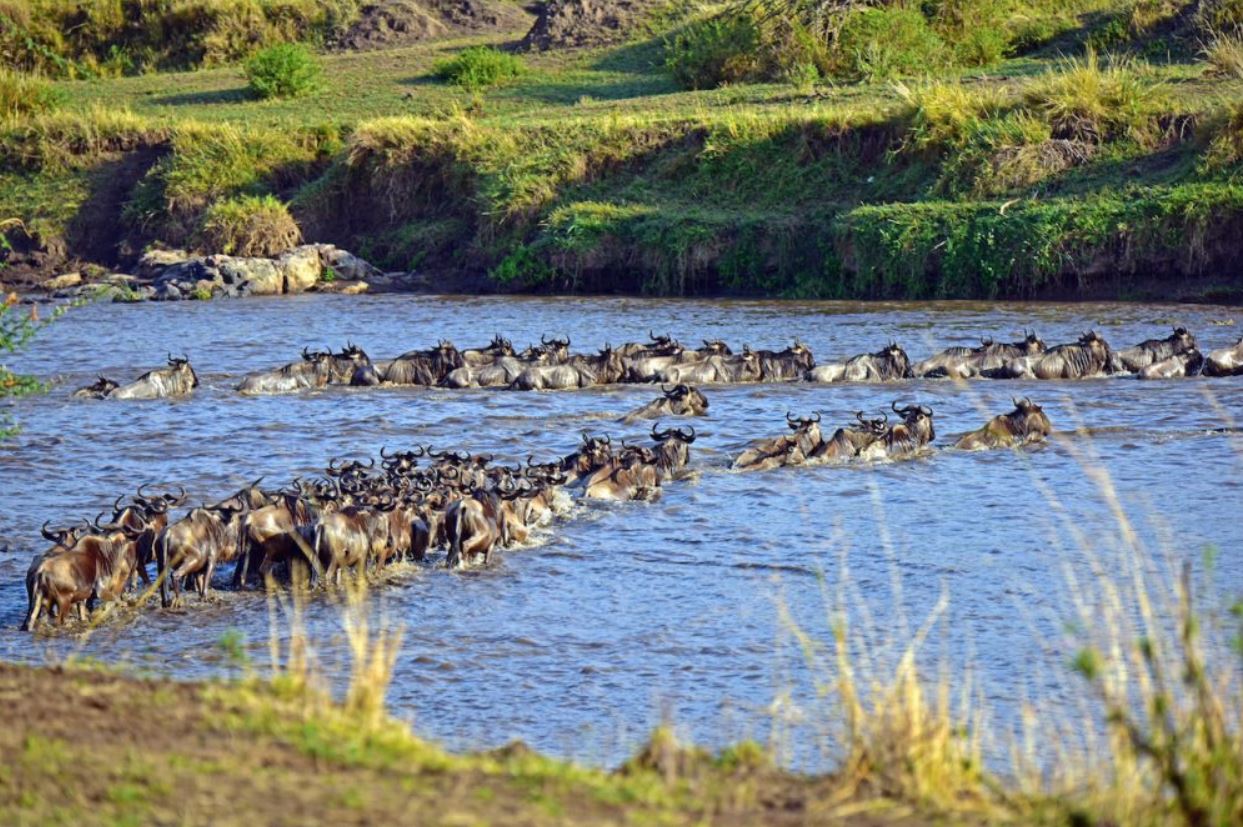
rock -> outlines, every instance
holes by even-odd
[[[168,300],[172,301],[179,300],[183,298],[182,294],[179,288],[171,282],[164,282],[156,287],[155,298],[158,300]]]
[[[152,249],[143,254],[138,263],[138,274],[148,280],[155,279],[166,268],[186,261],[190,258],[189,254],[182,250],[168,250]]]
[[[363,259],[349,252],[330,245],[320,245],[319,249],[321,260],[325,267],[331,267],[339,279],[347,281],[356,281],[370,279],[380,275],[381,271]]]
[[[131,275],[120,273],[111,273],[102,277],[101,281],[106,284],[117,286],[131,286],[135,284],[139,281],[137,277]]]
[[[277,266],[285,276],[285,293],[302,293],[316,285],[323,274],[323,265],[316,245],[304,245],[281,255],[277,260]]]
[[[284,292],[285,275],[272,260],[261,258],[246,258],[220,257],[218,265],[222,283],[241,286],[248,285],[247,293],[257,295],[278,295]]]
[[[70,272],[46,280],[43,284],[44,289],[51,291],[63,290],[81,285],[83,281],[81,273],[75,272]]]
[[[342,287],[339,292],[343,295],[358,295],[368,292],[369,288],[369,284],[364,281],[356,281]]]
[[[214,267],[209,267],[203,259],[191,259],[166,267],[155,280],[157,286],[166,283],[171,283],[183,285],[191,285],[203,279],[214,281],[220,277],[220,271]]]

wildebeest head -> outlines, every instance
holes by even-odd
[[[1024,330],[1024,338],[1020,344],[1027,355],[1036,355],[1042,353],[1046,350],[1046,343],[1033,331],[1028,331]]]
[[[626,372],[626,364],[622,352],[611,347],[607,343],[600,351],[594,362],[593,366],[597,383],[602,384],[612,384],[620,381]]]
[[[82,534],[87,526],[80,527],[75,525],[60,527],[50,527],[50,521],[46,521],[41,528],[41,535],[47,540],[55,545],[70,548]]]
[[[1045,437],[1052,433],[1053,427],[1049,419],[1040,406],[1034,403],[1028,398],[1014,399],[1015,409],[1008,417],[1016,434],[1022,436],[1027,436],[1035,434]]]
[[[724,341],[718,339],[716,340],[703,340],[703,347],[696,350],[702,355],[707,356],[717,355],[724,356],[733,356],[732,351]]]
[[[705,395],[696,388],[685,384],[679,384],[670,389],[662,384],[661,389],[669,403],[670,412],[679,415],[705,415],[709,407],[709,403]]]
[[[188,356],[174,357],[170,352],[167,356],[167,362],[174,374],[184,378],[189,383],[189,387],[194,388],[199,387],[199,381],[190,363]]]
[[[888,346],[874,355],[890,363],[892,373],[897,376],[910,376],[910,360],[903,348],[895,342],[891,342]]]
[[[935,431],[933,423],[933,410],[923,405],[913,405],[899,408],[894,401],[891,405],[893,411],[903,418],[903,424],[914,438],[921,443],[927,443],[935,439]]]
[[[74,392],[74,396],[86,396],[104,398],[119,387],[119,383],[100,375],[95,383],[81,388]]]
[[[1194,336],[1184,327],[1180,326],[1176,326],[1168,340],[1174,345],[1175,353],[1185,353],[1196,349],[1196,342]]]
[[[541,343],[551,363],[560,364],[565,362],[569,359],[571,340],[568,336],[564,339],[550,338],[541,335]]]
[[[669,334],[657,335],[649,329],[649,344],[644,348],[647,352],[653,355],[678,355],[684,350],[680,343]]]
[[[413,470],[417,467],[417,460],[424,455],[424,449],[419,445],[413,450],[388,454],[386,447],[382,446],[380,453],[382,460],[382,466],[390,475],[399,476],[404,475]]]
[[[809,370],[815,366],[815,362],[814,357],[810,349],[803,343],[796,340],[792,346],[787,348],[784,355],[789,355],[801,370]]]

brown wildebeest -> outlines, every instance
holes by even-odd
[[[480,367],[492,364],[502,358],[515,356],[515,351],[510,340],[496,334],[490,344],[482,348],[464,350],[460,353],[466,367]]]
[[[445,511],[445,527],[448,543],[446,567],[451,569],[464,568],[480,563],[487,565],[496,546],[509,545],[511,522],[503,507],[501,493],[497,490],[472,487],[468,495],[449,504]]]
[[[651,449],[638,446],[627,446],[623,444],[623,450],[608,463],[594,472],[587,480],[583,496],[589,499],[622,500],[648,499],[656,495],[661,485],[660,473],[657,467],[657,453]]]
[[[187,357],[174,357],[168,354],[168,367],[150,371],[144,374],[132,383],[118,387],[108,394],[107,398],[128,400],[174,398],[190,395],[199,385],[199,381]]]
[[[1010,343],[999,343],[989,339],[982,339],[980,347],[950,347],[931,357],[912,366],[911,373],[914,377],[927,378],[947,378],[964,379],[978,376],[984,371],[997,369],[1014,359],[1042,353],[1046,350],[1046,345],[1035,333],[1024,331],[1024,339]]]
[[[728,384],[760,381],[762,377],[762,367],[759,354],[746,346],[740,355],[711,355],[701,360],[684,364],[675,364],[657,372],[657,378],[663,383],[678,384]]]
[[[35,559],[28,570],[26,581],[29,609],[21,629],[27,631],[33,630],[44,607],[55,608],[57,625],[63,624],[70,611],[76,608],[81,619],[85,619],[87,602],[93,598],[107,602],[115,599],[122,594],[136,564],[134,539],[120,525],[95,525],[80,533],[68,531],[59,536],[61,541],[72,545],[59,544]]]
[[[651,436],[657,443],[655,462],[658,478],[662,483],[672,478],[689,463],[689,446],[695,442],[696,436],[693,426],[687,431],[677,428],[659,430],[657,425],[653,425]]]
[[[1042,408],[1027,398],[1014,400],[1015,409],[1009,413],[996,416],[981,428],[959,438],[955,444],[956,448],[964,450],[982,450],[1007,447],[1012,447],[1044,441],[1053,430],[1052,425]]]
[[[891,406],[892,410],[904,419],[900,424],[887,426],[876,442],[861,451],[859,455],[863,459],[896,458],[917,453],[935,439],[935,431],[933,423],[933,410],[923,405],[914,405],[898,408],[895,401]]]
[[[1195,338],[1182,326],[1173,328],[1173,334],[1163,339],[1152,339],[1144,341],[1133,347],[1115,351],[1111,354],[1110,369],[1116,373],[1136,373],[1155,363],[1196,350]]]
[[[876,353],[856,355],[843,362],[831,363],[809,368],[804,375],[806,381],[823,383],[842,382],[879,382],[894,381],[910,376],[910,361],[906,353],[898,344],[892,343]]]
[[[883,437],[887,430],[887,415],[882,415],[881,419],[866,419],[862,411],[855,413],[858,424],[841,428],[834,432],[832,437],[822,442],[807,458],[807,462],[817,464],[847,461],[858,457]]]
[[[389,512],[395,506],[391,499],[384,503],[384,507],[349,506],[321,515],[314,527],[312,547],[323,569],[325,582],[339,584],[341,569],[352,568],[357,576],[363,573],[368,562],[386,555],[389,542]]]
[[[192,509],[185,517],[167,527],[158,538],[155,548],[162,606],[167,607],[180,600],[182,585],[186,578],[197,579],[197,590],[201,598],[206,599],[212,576],[217,565],[232,560],[236,555],[238,547],[237,534],[246,505],[235,496],[213,506],[205,506]],[[170,601],[169,586],[171,581],[174,598]]]
[[[684,384],[679,384],[670,389],[662,385],[661,389],[663,396],[633,411],[622,418],[622,422],[629,424],[644,419],[652,419],[664,416],[703,416],[707,414],[709,404],[704,394],[694,387]]]
[[[591,437],[585,431],[582,435],[582,442],[578,450],[564,457],[557,465],[557,469],[566,479],[568,485],[591,476],[597,470],[610,462],[613,457],[610,439],[607,435],[603,437]]]
[[[802,464],[809,456],[813,455],[822,442],[822,435],[820,427],[821,415],[818,411],[810,418],[795,417],[787,411],[786,422],[792,433],[756,441],[736,457],[730,467],[736,470],[769,470],[781,466]]]

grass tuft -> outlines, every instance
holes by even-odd
[[[229,255],[271,257],[291,249],[302,241],[301,232],[285,205],[271,195],[243,196],[216,202],[204,213],[197,241],[208,253],[223,253]]]
[[[501,85],[518,78],[526,72],[525,63],[517,56],[489,46],[476,46],[465,49],[454,57],[438,62],[433,70],[436,77],[463,87],[471,91],[478,91]]]

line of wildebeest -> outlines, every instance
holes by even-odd
[[[22,628],[31,630],[45,614],[62,624],[74,610],[82,617],[93,603],[113,601],[141,582],[150,587],[153,564],[163,606],[191,588],[206,598],[216,567],[233,563],[232,584],[237,590],[305,566],[314,582],[337,583],[343,570],[380,570],[396,559],[424,562],[443,549],[445,566],[456,568],[488,564],[495,550],[521,543],[572,503],[571,491],[589,500],[648,500],[658,495],[664,483],[685,474],[696,431],[652,426],[652,445],[635,445],[585,433],[575,452],[546,463],[495,464],[492,456],[435,450],[429,445],[389,454],[382,448],[379,461],[333,460],[318,479],[297,478],[282,488],[263,489],[262,478],[214,504],[192,507],[176,520],[171,514],[186,503],[185,493],[121,495],[97,518],[61,527],[43,526],[42,535],[53,545],[31,562],[26,581],[30,607]],[[655,337],[646,345],[604,350],[599,359],[629,353],[611,376],[677,383],[653,401],[625,415],[624,421],[707,414],[708,398],[690,382],[721,382],[747,364],[748,378],[826,381],[880,381],[911,376],[994,376],[1081,377],[1146,370],[1175,360],[1185,366],[1195,346],[1190,334],[1178,327],[1172,336],[1115,353],[1093,332],[1076,343],[1047,349],[1032,333],[1015,344],[950,349],[912,367],[896,345],[834,365],[814,366],[809,350],[798,344],[780,353],[746,350],[738,359],[719,341],[689,352],[667,337]],[[755,441],[730,462],[739,471],[912,457],[926,451],[935,438],[932,409],[920,404],[901,406],[893,402],[889,413],[872,418],[861,412],[826,438],[818,412],[807,418],[786,414],[787,433]],[[270,373],[249,375],[242,386],[251,392],[293,390],[290,378],[314,388],[359,371],[388,377],[397,373],[429,385],[453,384],[519,357],[503,355],[509,344],[498,337],[488,349],[459,352],[446,343],[380,366],[352,345],[340,354],[306,352],[304,361]],[[1041,407],[1025,398],[1014,401],[1014,410],[957,439],[954,448],[969,450],[1012,447],[1043,441],[1054,429]],[[1243,374],[1243,340],[1234,348],[1195,359],[1205,372]],[[588,371],[568,350],[569,340],[545,340],[539,353],[562,361],[537,367]],[[167,389],[179,371],[190,371],[188,361],[178,360],[154,384]],[[509,385],[536,367],[527,365]]]
[[[542,338],[540,344],[517,352],[510,341],[498,335],[484,348],[460,350],[445,340],[432,349],[411,351],[391,360],[373,361],[362,349],[351,344],[339,352],[303,350],[301,360],[276,369],[248,374],[236,388],[246,395],[289,393],[332,385],[561,390],[622,383],[708,384],[801,381],[824,383],[893,381],[908,378],[1078,379],[1112,375],[1136,375],[1142,379],[1171,379],[1198,375],[1223,376],[1243,374],[1243,337],[1235,345],[1202,355],[1188,330],[1179,326],[1166,338],[1148,340],[1126,349],[1114,350],[1093,330],[1073,342],[1049,347],[1033,332],[1010,344],[984,339],[978,347],[952,347],[915,364],[898,344],[840,361],[817,365],[810,349],[799,341],[781,351],[744,349],[735,354],[724,341],[705,341],[700,348],[688,348],[669,336],[650,335],[648,342],[605,347],[594,354],[571,353],[570,339]],[[169,356],[167,367],[149,371],[125,386],[102,376],[93,384],[74,391],[75,397],[127,399],[175,398],[191,394],[199,381],[187,358]]]

